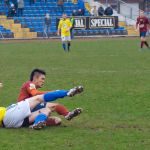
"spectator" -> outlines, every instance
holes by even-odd
[[[8,17],[12,17],[16,16],[16,10],[14,4],[11,4],[11,5],[8,12]]]
[[[105,9],[104,13],[105,15],[110,16],[113,14],[113,10],[111,6],[110,5]]]
[[[9,0],[4,0],[5,4],[5,7],[6,5],[9,9],[10,5]]]
[[[75,10],[73,10],[72,15],[73,16],[77,16],[78,14],[79,13]]]
[[[92,6],[94,7],[92,8],[90,13],[91,13],[92,16],[98,16],[98,12],[96,8],[96,6]]]
[[[21,16],[23,16],[24,3],[24,0],[18,0],[18,17]]]
[[[64,0],[58,0],[57,4],[61,9],[63,13],[64,11]]]
[[[78,6],[78,14],[79,16],[83,16],[85,11],[84,1],[82,0],[78,0],[78,4],[77,2]]]
[[[98,14],[99,16],[103,16],[104,14],[104,9],[101,5],[98,9]]]
[[[11,0],[12,4],[13,3],[16,10],[18,9],[18,4],[17,0]]]
[[[36,0],[30,0],[30,5],[34,4]]]
[[[44,32],[45,36],[49,38],[49,33],[50,29],[51,21],[49,14],[48,13],[45,15],[44,22]],[[44,36],[44,35],[43,34],[43,36]]]
[[[72,16],[70,19],[72,26],[70,29],[71,37],[72,40],[74,37],[74,29],[75,21],[73,13]]]
[[[43,1],[45,3],[47,3],[47,0],[39,0],[42,2]]]

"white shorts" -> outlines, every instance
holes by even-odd
[[[8,107],[7,106],[7,110],[5,116],[3,120],[4,126],[7,128],[17,128],[21,127],[23,123],[25,118],[29,116],[31,113],[31,112],[28,100],[24,100],[26,101],[22,101],[15,104],[13,104]]]
[[[71,41],[71,37],[69,36],[61,36],[61,38],[63,42],[66,41]]]

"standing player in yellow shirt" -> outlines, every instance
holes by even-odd
[[[62,45],[63,48],[65,52],[66,50],[66,45],[67,43],[67,48],[68,52],[69,52],[71,44],[70,41],[71,43],[71,36],[70,38],[71,34],[70,36],[70,30],[72,26],[72,24],[70,20],[71,19],[68,19],[66,14],[63,14],[62,18],[59,22],[57,35],[60,35],[61,33]]]

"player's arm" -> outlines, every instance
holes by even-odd
[[[150,22],[147,17],[147,27],[150,32]]]
[[[49,92],[47,91],[41,91],[37,90],[36,86],[34,85],[36,84],[31,83],[27,85],[26,88],[27,92],[31,95],[34,96],[43,94]]]
[[[57,33],[58,37],[60,35],[61,27],[61,19],[59,22]]]
[[[36,89],[33,89],[27,88],[28,93],[33,96],[40,95],[46,93],[51,91],[40,91]]]
[[[139,19],[137,18],[135,29],[136,28],[137,31],[139,28]]]
[[[70,30],[72,26],[72,24],[70,20],[68,22],[68,27],[67,31],[71,31]]]

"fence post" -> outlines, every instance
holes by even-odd
[[[130,18],[133,19],[132,8],[130,8]]]
[[[117,0],[117,13],[120,13],[120,4],[119,0]]]
[[[106,0],[106,8],[108,5],[108,0]]]

